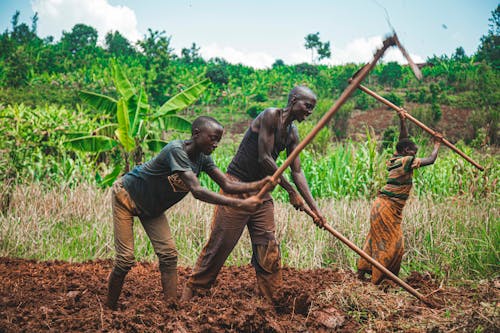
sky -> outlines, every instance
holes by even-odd
[[[311,62],[311,52],[304,47],[306,34],[319,32],[321,42],[330,42],[332,54],[331,59],[321,61],[326,64],[364,63],[370,61],[375,50],[394,29],[415,63],[424,62],[428,57],[446,55],[451,56],[458,47],[463,47],[468,56],[476,52],[482,36],[487,34],[492,11],[498,6],[499,1],[489,0],[311,0],[306,1],[284,0],[113,0],[0,0],[0,30],[12,29],[10,20],[17,9],[21,12],[20,21],[31,25],[31,18],[36,11],[39,17],[37,34],[42,37],[52,36],[59,41],[63,31],[69,32],[75,24],[80,23],[90,25],[97,29],[101,44],[108,31],[118,31],[132,42],[144,38],[150,28],[154,31],[165,31],[166,36],[171,36],[171,44],[176,54],[196,43],[205,59],[221,57],[232,63],[241,63],[258,68],[269,68],[277,58],[288,64]],[[403,65],[406,61],[395,47],[384,54],[383,61],[397,61]]]

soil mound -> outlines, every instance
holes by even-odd
[[[224,267],[213,288],[174,309],[164,305],[161,300],[160,276],[156,264],[138,263],[127,276],[117,311],[111,311],[104,306],[107,276],[111,268],[111,261],[101,260],[82,263],[55,261],[38,262],[33,260],[0,258],[0,332],[94,332],[351,332],[355,331],[378,332],[386,331],[431,332],[449,331],[466,332],[477,330],[484,332],[499,332],[499,280],[463,284],[459,287],[447,287],[427,274],[412,273],[406,281],[423,294],[431,294],[446,306],[440,309],[429,308],[400,288],[389,283],[382,286],[375,286],[357,279],[352,272],[329,269],[301,270],[286,267],[283,272],[284,286],[277,292],[274,305],[257,296],[255,276],[252,266]],[[190,269],[179,267],[179,296]]]

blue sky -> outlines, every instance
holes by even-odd
[[[488,32],[488,20],[499,2],[491,0],[337,0],[310,0],[306,1],[262,0],[234,1],[224,0],[61,0],[0,0],[0,27],[3,31],[11,27],[10,20],[16,9],[21,11],[20,21],[30,23],[35,11],[39,14],[38,34],[43,37],[51,35],[59,39],[63,30],[68,31],[77,23],[84,23],[97,28],[101,40],[108,30],[118,30],[131,41],[143,38],[148,28],[166,32],[176,53],[195,42],[201,49],[202,54],[206,59],[217,56],[222,57],[233,63],[242,63],[260,68],[268,67],[277,59],[282,59],[288,64],[311,61],[310,53],[304,48],[304,38],[307,34],[319,32],[322,41],[331,41],[332,58],[324,62],[332,64],[369,62],[374,50],[391,30],[386,18],[388,17],[403,44],[417,63],[433,55],[452,55],[457,47],[462,46],[468,56],[476,51],[481,37]],[[385,54],[384,60],[405,62],[397,50],[393,49]]]

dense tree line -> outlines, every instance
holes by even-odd
[[[181,50],[179,57],[174,53],[171,44],[171,37],[164,31],[149,30],[143,39],[133,44],[117,31],[111,31],[106,34],[103,45],[98,45],[98,34],[95,28],[84,24],[77,24],[69,31],[63,31],[61,39],[56,42],[53,37],[40,38],[37,34],[37,14],[32,17],[31,24],[19,23],[19,11],[11,19],[11,28],[0,34],[0,103],[4,105],[22,103],[33,106],[47,103],[75,107],[82,102],[78,92],[82,89],[116,96],[109,69],[110,60],[114,59],[123,66],[131,80],[146,87],[150,103],[159,106],[181,90],[207,76],[213,83],[209,90],[197,103],[202,106],[225,109],[227,113],[246,112],[253,117],[264,104],[269,104],[271,100],[283,100],[287,91],[295,84],[302,83],[310,85],[318,94],[320,100],[336,98],[348,84],[348,80],[361,65],[351,64],[340,66],[329,66],[305,63],[296,65],[288,65],[278,58],[270,69],[255,69],[244,65],[230,64],[222,58],[203,59],[196,44]],[[417,103],[426,106],[428,121],[437,122],[441,117],[441,105],[474,109],[472,119],[477,136],[483,135],[489,143],[499,143],[499,68],[500,5],[492,13],[489,31],[482,37],[476,53],[468,56],[459,45],[453,55],[434,56],[428,59],[422,69],[425,79],[421,82],[416,80],[408,67],[392,62],[378,64],[365,83],[383,92],[385,97],[400,105],[407,103]],[[316,50],[318,61],[329,54],[329,44],[319,42],[319,33],[306,36],[306,47],[312,51]],[[373,107],[376,102],[357,92],[347,108],[364,110]],[[348,109],[342,117],[348,117]]]

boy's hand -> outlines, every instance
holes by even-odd
[[[296,210],[302,210],[302,208],[305,204],[304,200],[302,198],[296,191],[291,191],[293,192],[289,192],[289,200],[290,202]]]
[[[441,144],[443,139],[443,135],[439,133],[435,133],[437,134],[434,134],[433,138],[434,144],[435,147],[439,147]]]
[[[398,115],[402,121],[403,120],[405,119],[405,111],[401,109],[398,109],[397,111]]]
[[[241,205],[240,208],[246,211],[251,212],[255,212],[263,202],[262,199],[255,195],[253,195],[241,201]]]

